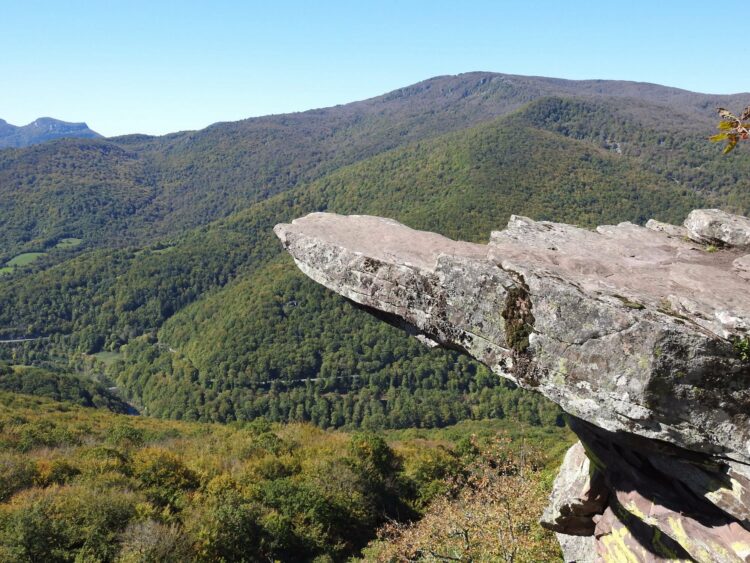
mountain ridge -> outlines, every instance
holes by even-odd
[[[575,95],[606,96],[644,99],[652,102],[665,103],[679,101],[690,101],[693,106],[702,110],[711,109],[704,115],[710,115],[715,108],[698,99],[707,99],[731,106],[744,103],[750,96],[750,92],[723,94],[696,92],[677,87],[648,82],[612,79],[572,79],[531,75],[522,75],[485,71],[470,71],[462,73],[434,76],[404,87],[398,88],[386,93],[351,102],[297,111],[256,116],[235,120],[214,122],[200,129],[181,130],[155,135],[134,132],[110,136],[103,136],[90,129],[85,122],[68,122],[49,117],[41,117],[24,126],[15,126],[0,118],[0,149],[9,147],[18,148],[62,137],[101,138],[117,142],[128,142],[170,138],[198,133],[212,128],[255,121],[325,113],[346,108],[353,110],[377,104],[383,104],[401,98],[406,98],[437,88],[443,93],[454,91],[467,81],[479,79],[477,87],[483,86],[492,81],[498,81],[513,85],[520,85],[537,90],[539,96],[566,93]],[[22,136],[21,131],[41,127],[48,128],[50,133],[58,131],[55,135],[38,140],[10,139],[5,137]],[[465,88],[465,93],[471,93],[471,88]]]
[[[328,174],[341,167],[396,148],[469,127],[519,110],[526,104],[551,96],[606,103],[655,129],[662,129],[669,135],[707,136],[714,126],[714,105],[736,106],[745,95],[711,96],[651,84],[603,81],[574,81],[480,72],[434,78],[366,100],[328,108],[214,124],[202,130],[173,133],[159,137],[138,135],[82,140],[66,139],[20,149],[0,151],[0,207],[10,218],[0,221],[0,235],[8,241],[7,254],[22,252],[33,246],[47,246],[57,237],[76,236],[96,245],[109,245],[124,241],[140,244],[222,218],[266,198]],[[69,172],[69,163],[76,163],[75,182],[60,182]],[[98,226],[87,237],[86,229],[90,223]]]

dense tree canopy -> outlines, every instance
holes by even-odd
[[[274,224],[317,210],[390,216],[413,226],[481,243],[513,213],[591,226],[628,220],[640,223],[651,217],[678,224],[692,207],[721,205],[743,212],[750,204],[745,160],[714,159],[699,133],[677,137],[666,134],[653,107],[546,97],[509,116],[375,156],[269,198],[227,218],[141,248],[85,250],[54,265],[54,253],[0,280],[0,333],[6,337],[30,336],[44,339],[17,345],[0,344],[0,357],[12,363],[42,365],[59,372],[85,365],[88,355],[108,356],[107,376],[134,405],[148,414],[198,420],[243,420],[262,415],[276,421],[311,421],[322,426],[389,428],[444,425],[461,419],[508,415],[539,423],[556,422],[559,411],[537,398],[526,398],[475,364],[445,352],[428,351],[298,275],[271,231]],[[641,113],[657,121],[644,123]]]
[[[328,433],[307,424],[275,425],[260,419],[248,424],[216,425],[163,421],[145,417],[129,417],[0,391],[0,561],[175,561],[344,561],[358,555],[385,522],[407,522],[430,510],[432,500],[462,493],[451,485],[482,458],[481,448],[466,448],[465,435],[475,433],[477,445],[491,443],[502,425],[491,422],[419,434]],[[527,487],[542,492],[571,437],[567,431],[553,428],[529,433],[549,453],[526,478]],[[503,455],[513,457],[523,442],[510,441]],[[537,546],[529,546],[527,555],[546,553]],[[511,478],[504,491],[515,498]]]

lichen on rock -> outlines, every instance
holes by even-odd
[[[532,304],[526,284],[521,280],[517,285],[509,289],[506,296],[505,305],[502,316],[505,321],[504,325],[506,342],[509,347],[519,353],[525,353],[529,346],[529,338],[532,333],[534,324],[534,318],[532,310]]]

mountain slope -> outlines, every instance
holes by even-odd
[[[121,356],[107,370],[139,408],[150,414],[211,420],[249,419],[261,413],[276,420],[313,420],[322,425],[400,426],[413,424],[442,425],[459,419],[523,412],[524,419],[537,422],[556,420],[557,411],[509,390],[476,365],[464,365],[444,352],[423,350],[399,333],[388,333],[367,316],[299,278],[271,231],[274,224],[317,210],[388,215],[417,228],[437,231],[455,238],[483,241],[513,213],[586,225],[651,218],[679,223],[692,207],[718,206],[742,212],[750,208],[750,161],[741,150],[723,159],[719,147],[707,144],[702,133],[682,132],[662,106],[640,100],[551,97],[535,100],[515,112],[457,131],[416,141],[326,173],[311,182],[300,181],[224,219],[136,248],[102,248],[25,267],[0,280],[0,337],[28,336],[45,338],[13,347],[0,347],[0,358],[13,352],[16,361],[54,368],[84,354],[119,350]],[[102,154],[122,162],[123,193],[134,196],[125,186],[138,166],[143,175],[160,169],[139,150],[161,140],[133,138],[105,151],[112,141],[89,142]],[[92,158],[83,178],[108,167]],[[234,161],[211,161],[208,143],[202,157],[217,169]],[[158,187],[143,198],[161,198]],[[177,158],[168,151],[159,158]]]
[[[603,81],[571,81],[476,72],[435,78],[368,100],[331,108],[217,124],[200,131],[177,133],[160,137],[133,135],[94,142],[69,140],[16,151],[0,151],[0,211],[5,220],[0,226],[1,255],[9,258],[17,252],[35,250],[61,237],[80,237],[89,245],[110,246],[129,241],[143,244],[231,214],[263,199],[325,175],[338,168],[407,144],[462,129],[511,113],[531,101],[550,96],[571,96],[590,101],[618,100],[614,105],[637,121],[646,121],[673,134],[707,135],[713,127],[713,108],[718,104],[734,107],[742,96],[710,96],[649,84]],[[74,182],[61,181],[73,166],[78,171]]]
[[[721,201],[719,194],[703,195],[671,178],[682,171],[679,142],[651,150],[652,139],[662,134],[625,115],[616,115],[616,108],[596,103],[550,98],[534,102],[518,113],[467,129],[384,153],[272,197],[230,217],[194,231],[164,248],[154,247],[144,252],[98,250],[45,270],[0,282],[0,323],[14,334],[53,334],[49,347],[59,352],[74,349],[87,352],[128,346],[108,372],[145,412],[162,416],[223,420],[264,415],[276,420],[312,420],[323,425],[365,424],[373,427],[446,424],[459,419],[521,412],[528,421],[553,421],[558,413],[545,404],[511,392],[479,366],[462,363],[446,352],[427,350],[300,277],[271,232],[272,225],[317,210],[390,216],[417,228],[435,230],[456,238],[485,241],[490,230],[502,227],[511,213],[588,225],[627,220],[642,222],[651,217],[679,223],[691,208]],[[659,149],[672,156],[665,171]],[[611,132],[600,126],[599,118],[611,123]],[[620,152],[610,146],[615,134]]]
[[[457,360],[445,352],[429,352],[310,283],[284,258],[198,301],[172,316],[158,333],[158,345],[141,342],[128,350],[123,368],[125,389],[135,390],[156,415],[183,413],[186,400],[194,416],[223,417],[269,415],[285,421],[297,413],[278,414],[279,407],[267,401],[268,391],[263,382],[275,379],[286,382],[322,377],[320,388],[301,391],[278,389],[278,400],[288,405],[313,404],[330,390],[360,398],[364,387],[380,400],[386,397],[395,376],[399,392],[384,402],[383,425],[400,426],[403,402],[409,401],[417,423],[424,424],[420,416],[428,403],[443,413],[429,415],[441,425],[457,418],[487,415],[481,392],[489,390],[502,403],[502,391],[472,372],[465,380],[459,366],[443,371]],[[490,230],[503,226],[511,212],[542,219],[561,218],[586,225],[627,220],[641,222],[652,216],[677,222],[701,201],[695,194],[606,150],[521,124],[523,118],[506,119],[385,154],[339,171],[280,200],[274,215],[298,216],[313,210],[386,215],[415,227],[435,230],[453,237],[485,241]],[[342,398],[329,398],[326,412],[335,411]],[[301,415],[310,419],[317,416],[305,406]],[[424,374],[412,382],[407,380],[410,373]],[[545,409],[535,404],[532,408],[545,417]],[[507,399],[502,410],[511,411]],[[554,150],[554,161],[547,156]]]
[[[462,475],[484,458],[480,453],[493,446],[495,434],[519,436],[519,422],[488,421],[414,435],[329,433],[305,424],[273,425],[261,420],[241,425],[210,425],[127,416],[0,391],[0,561],[351,561],[376,534],[380,524],[418,518],[431,500],[447,491],[446,478]],[[523,481],[533,494],[522,497],[540,504],[544,497],[541,489],[572,439],[570,432],[560,428],[526,430],[523,442],[504,439],[502,449],[494,448],[508,466],[520,450],[529,467]],[[545,553],[557,553],[553,535],[539,528],[529,515],[529,534],[545,539]],[[528,558],[539,559],[539,549],[523,552]],[[508,479],[508,486],[517,485],[519,479]],[[468,445],[467,435],[476,436]]]
[[[101,136],[92,130],[84,123],[74,123],[66,122],[47,117],[42,117],[25,126],[13,126],[0,118],[0,149],[12,147],[16,148],[25,147],[61,138],[96,138]]]
[[[648,140],[657,133],[631,122],[632,134],[623,125],[620,143],[633,156],[602,148],[582,135],[580,140],[544,129],[548,106],[575,109],[566,129],[592,124],[598,127],[593,117],[598,111],[609,116],[609,109],[594,104],[580,108],[575,101],[540,100],[518,114],[481,126],[387,153],[255,205],[229,219],[192,232],[164,248],[142,253],[127,250],[90,252],[62,266],[35,273],[33,285],[22,273],[3,282],[6,294],[17,291],[20,296],[50,284],[46,310],[53,316],[58,293],[62,304],[81,295],[84,307],[95,305],[122,323],[150,327],[159,326],[158,316],[151,321],[135,321],[152,294],[149,288],[162,279],[160,299],[168,316],[212,286],[224,284],[240,272],[251,273],[259,263],[280,252],[271,232],[274,223],[314,210],[326,209],[344,212],[366,212],[397,217],[419,228],[438,230],[450,236],[484,240],[490,230],[502,224],[510,212],[522,212],[539,217],[555,217],[583,225],[628,219],[642,222],[650,216],[678,222],[692,205],[725,203],[727,194],[714,195],[702,183],[694,186],[674,182],[673,176],[682,172],[681,145],[663,144],[654,157],[642,158],[638,137]],[[36,312],[30,299],[21,299],[25,306],[3,308],[0,324],[7,335],[16,330],[31,334],[45,331],[42,323],[22,328]],[[109,300],[98,301],[82,290],[101,280],[105,285],[112,275],[119,279]],[[719,180],[747,164],[747,159],[737,158],[704,163],[720,169]],[[78,329],[96,324],[80,312],[62,311],[59,317]],[[61,280],[70,278],[76,292],[67,291]],[[162,308],[149,305],[150,315]],[[741,191],[747,180],[733,188]]]

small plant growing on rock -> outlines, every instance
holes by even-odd
[[[737,338],[734,342],[734,347],[741,360],[744,362],[750,361],[750,337],[746,336],[742,338]]]

